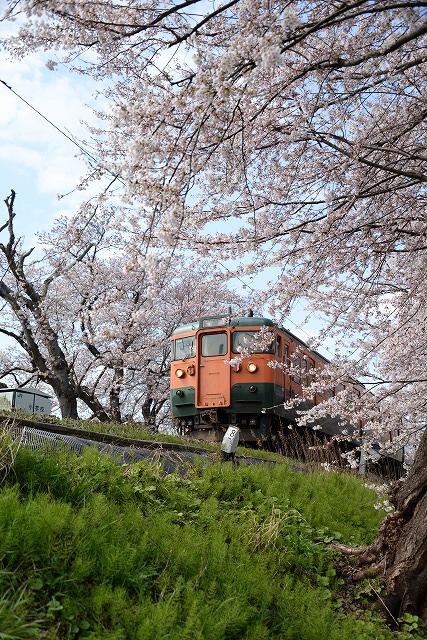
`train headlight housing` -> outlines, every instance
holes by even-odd
[[[253,373],[258,370],[256,369],[258,368],[256,364],[252,362],[247,365],[247,370],[251,373]]]
[[[175,371],[175,375],[179,378],[183,378],[185,375],[185,374],[184,370],[180,369],[178,369]]]

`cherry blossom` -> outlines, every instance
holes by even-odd
[[[359,398],[351,397],[350,386],[300,420],[314,423],[322,410],[363,420],[375,439],[380,432],[401,430],[401,443],[417,432],[422,438],[411,473],[392,499],[397,511],[387,517],[375,543],[358,560],[380,557],[377,567],[386,577],[389,594],[388,607],[397,615],[407,610],[427,618],[425,564],[426,534],[420,513],[425,513],[427,477],[426,382],[427,344],[425,338],[427,298],[426,135],[426,62],[427,12],[424,2],[413,0],[396,3],[389,0],[336,2],[304,1],[226,0],[208,5],[200,1],[111,0],[9,0],[7,17],[23,20],[19,36],[4,44],[11,54],[21,56],[40,48],[49,51],[54,63],[62,62],[100,82],[111,107],[104,115],[104,131],[97,131],[99,166],[95,173],[121,176],[128,229],[151,246],[192,249],[214,261],[232,258],[240,277],[263,271],[276,274],[265,288],[264,305],[281,322],[301,297],[327,323],[319,341],[334,337],[340,357],[325,374],[341,384],[362,374],[370,391]]]

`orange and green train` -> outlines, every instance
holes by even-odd
[[[316,369],[322,369],[329,361],[317,352],[309,349],[307,345],[289,331],[277,326],[268,317],[236,316],[207,316],[177,327],[172,336],[171,388],[170,392],[173,419],[179,433],[204,441],[220,441],[228,426],[233,425],[240,427],[240,443],[276,449],[293,456],[307,458],[306,454],[301,455],[300,444],[308,451],[333,444],[339,455],[363,440],[363,425],[360,421],[356,424],[345,423],[346,441],[335,442],[333,436],[344,432],[342,418],[322,418],[315,433],[311,428],[296,427],[296,409],[288,408],[284,403],[294,397],[303,395],[303,385],[309,383]],[[384,474],[401,474],[404,452],[401,448],[397,453],[382,456],[378,453],[379,464],[384,463]],[[249,358],[239,358],[242,348],[247,347],[260,331],[268,331],[272,340],[267,347],[255,353],[252,347]],[[356,399],[367,390],[356,380],[349,380],[344,384],[332,385],[326,393],[331,396],[347,387]],[[324,401],[325,396],[317,394],[297,406],[299,411]],[[388,432],[381,438],[384,442],[393,441],[395,434]],[[268,366],[272,361],[283,363],[284,367]],[[293,376],[288,372],[291,365]]]
[[[177,328],[172,334],[171,401],[173,418],[179,432],[203,440],[211,441],[220,440],[228,425],[237,425],[240,429],[240,441],[246,443],[265,443],[294,424],[295,420],[295,410],[284,408],[284,403],[296,395],[301,396],[303,383],[309,380],[315,368],[322,368],[328,361],[288,331],[278,327],[268,318],[245,316],[233,317],[218,316],[200,318]],[[236,364],[229,364],[262,328],[274,336],[270,346]],[[280,368],[271,368],[268,363],[273,360],[292,365],[299,374],[291,376]],[[331,435],[339,432],[338,420],[323,420],[322,432]],[[359,396],[363,389],[362,385],[351,381],[352,393]],[[322,396],[315,396],[310,400],[316,404],[322,401]]]

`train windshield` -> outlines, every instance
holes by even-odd
[[[244,349],[249,349],[253,353],[274,353],[275,349],[274,341],[272,341],[271,345],[265,348],[261,348],[257,343],[257,335],[259,335],[259,331],[235,331],[232,335],[232,349],[233,353],[240,353]]]
[[[227,354],[227,333],[215,333],[213,334],[204,334],[201,341],[202,347],[202,356],[218,356]]]
[[[174,360],[183,360],[195,356],[195,336],[186,336],[188,337],[179,338],[174,341]]]

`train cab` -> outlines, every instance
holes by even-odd
[[[229,424],[239,425],[244,441],[256,441],[265,436],[268,422],[264,413],[265,408],[273,406],[278,400],[283,402],[283,387],[276,384],[276,371],[267,365],[275,353],[277,331],[271,320],[261,317],[202,317],[194,322],[178,327],[172,335],[171,403],[174,420],[181,433],[190,433],[195,437],[206,440],[219,440]],[[258,350],[248,358],[238,359],[243,349],[249,345],[261,330],[271,332],[271,344]]]

